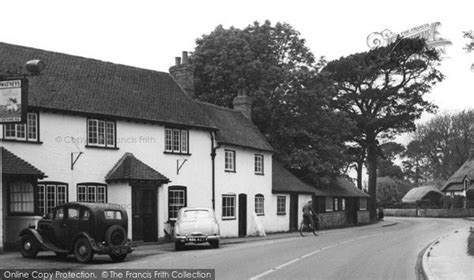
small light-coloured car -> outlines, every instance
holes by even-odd
[[[208,208],[190,208],[186,207],[180,209],[178,213],[177,220],[174,227],[175,245],[176,250],[180,250],[184,247],[186,243],[203,243],[207,242],[214,248],[219,248],[220,232],[218,223],[213,210]]]

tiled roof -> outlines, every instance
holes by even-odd
[[[274,159],[273,158],[272,167],[272,193],[303,193],[314,194],[317,196],[326,196],[328,195],[315,188],[303,182],[294,175],[289,171],[283,167],[281,163]]]
[[[255,125],[242,114],[238,111],[231,109],[218,106],[212,104],[199,102],[202,108],[207,112],[209,117],[211,120],[219,130],[216,136],[216,140],[220,143],[252,148],[260,150],[273,152],[273,149]]]
[[[19,157],[14,154],[3,147],[0,147],[1,152],[0,165],[1,169],[0,174],[11,175],[29,175],[34,176],[40,178],[44,178],[45,174],[37,168],[31,164]]]
[[[199,105],[187,96],[168,73],[160,72],[70,55],[8,44],[0,42],[0,70],[12,65],[22,66],[29,60],[38,59],[44,62],[46,67],[40,76],[29,77],[29,94],[28,98],[29,106],[76,113],[110,116],[134,120],[140,120],[156,122],[167,124],[179,124],[196,127],[213,128],[213,125],[202,111]]]
[[[326,193],[330,196],[349,197],[369,197],[369,195],[362,191],[357,188],[352,182],[347,179],[342,177],[338,177],[338,178],[331,180],[331,182],[327,185],[321,187],[317,187],[323,192]]]
[[[413,203],[424,198],[427,194],[432,193],[437,193],[441,198],[444,194],[437,189],[436,187],[432,186],[422,186],[424,187],[420,187],[414,188],[407,192],[403,198],[402,197],[402,202],[407,203]]]
[[[165,183],[169,182],[169,179],[157,171],[136,158],[132,153],[126,153],[115,165],[108,173],[105,178],[106,182],[117,181],[159,181]]]
[[[442,189],[443,192],[447,190],[451,185],[456,184],[463,184],[463,181],[467,175],[471,179],[469,180],[474,180],[474,156],[471,155],[465,163],[449,178],[445,184]]]

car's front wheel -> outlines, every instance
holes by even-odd
[[[76,242],[74,246],[74,251],[75,257],[77,261],[83,263],[87,263],[91,261],[93,257],[94,253],[91,245],[87,239],[85,238],[81,238],[76,241]]]
[[[127,256],[127,254],[109,254],[110,258],[115,262],[120,262],[124,260]]]
[[[37,242],[35,238],[31,235],[26,235],[21,238],[21,246],[20,251],[23,257],[28,258],[35,258],[39,250],[39,247]]]

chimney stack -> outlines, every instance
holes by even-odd
[[[469,152],[469,156],[468,160],[474,160],[474,148],[471,148]]]
[[[188,52],[183,50],[182,54],[182,58],[178,57],[175,58],[175,65],[170,67],[169,71],[175,82],[179,84],[183,89],[191,98],[195,98],[194,87],[194,70],[192,66],[189,62]]]
[[[251,97],[249,97],[246,90],[238,90],[238,95],[234,98],[233,102],[233,106],[234,110],[239,111],[248,119],[252,122],[252,101]]]

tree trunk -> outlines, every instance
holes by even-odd
[[[377,144],[375,135],[372,133],[367,133],[367,151],[368,173],[368,191],[370,196],[368,208],[369,210],[371,220],[375,222],[376,216],[376,197],[377,163]]]
[[[363,162],[358,162],[357,165],[356,169],[357,175],[357,186],[361,191],[362,189],[362,178],[363,166]]]

